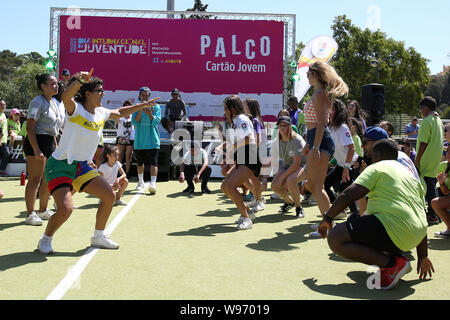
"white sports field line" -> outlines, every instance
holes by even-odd
[[[90,247],[86,252],[80,259],[73,268],[70,269],[64,278],[57,286],[49,295],[45,300],[60,300],[78,279],[84,270],[95,255],[99,249]],[[140,196],[144,194],[148,187],[150,183],[146,183],[143,191],[137,193],[128,204],[115,218],[108,226],[104,233],[111,234],[133,206],[139,198]]]

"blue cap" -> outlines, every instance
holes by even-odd
[[[140,96],[143,91],[148,91],[150,94],[150,89],[147,87],[141,87],[139,91],[138,97],[138,101],[140,101]]]
[[[388,139],[389,137],[387,133],[383,128],[376,126],[372,126],[367,128],[364,134],[364,138],[367,138],[365,139],[376,141],[384,139]]]

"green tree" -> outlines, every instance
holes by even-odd
[[[332,26],[333,36],[339,46],[337,53],[333,60],[333,64],[339,74],[349,86],[349,99],[361,101],[362,94],[361,85],[375,82],[376,76],[376,68],[371,67],[370,62],[377,56],[379,63],[379,82],[385,86],[386,113],[395,114],[399,113],[418,114],[417,104],[423,96],[430,80],[429,76],[430,72],[427,66],[428,60],[424,58],[412,47],[406,49],[403,42],[388,38],[386,34],[378,30],[373,32],[368,29],[363,30],[352,24],[350,19],[344,15],[336,17]]]
[[[204,5],[201,0],[195,0],[193,8],[190,8],[185,11],[192,12],[206,12],[208,5],[209,4],[206,4]],[[209,19],[213,16],[209,15],[198,15],[192,14],[194,15],[184,16],[186,15],[181,15],[181,18],[186,19]]]
[[[33,52],[26,54],[18,55],[8,50],[0,51],[0,97],[6,101],[9,109],[15,107],[21,109],[27,109],[30,102],[36,95],[40,94],[40,92],[36,86],[35,76],[38,74],[46,73],[47,71],[44,66],[44,59],[40,54]]]
[[[424,94],[428,96],[432,96],[437,102],[439,106],[441,103],[441,95],[445,86],[447,85],[449,76],[449,73],[445,74],[443,74],[435,75],[431,76],[431,80]]]

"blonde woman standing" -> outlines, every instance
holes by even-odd
[[[334,68],[324,62],[318,61],[311,65],[307,74],[310,85],[314,88],[313,96],[304,109],[305,120],[307,128],[307,147],[308,151],[307,162],[307,180],[308,188],[317,202],[322,216],[330,207],[330,201],[327,194],[324,189],[324,183],[326,176],[329,162],[335,151],[335,144],[328,128],[331,107],[335,98],[341,96],[348,94],[348,86],[337,73]],[[320,236],[317,232],[313,232],[310,236]]]

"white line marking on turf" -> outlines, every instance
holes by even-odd
[[[90,247],[86,252],[80,259],[73,268],[71,268],[64,278],[58,285],[49,295],[45,300],[60,300],[72,286],[74,282],[78,279],[84,270],[95,255],[99,249]],[[104,232],[110,235],[118,225],[137,201],[139,197],[145,193],[149,185],[147,182],[143,191],[136,194],[128,204],[115,218],[108,226]]]

